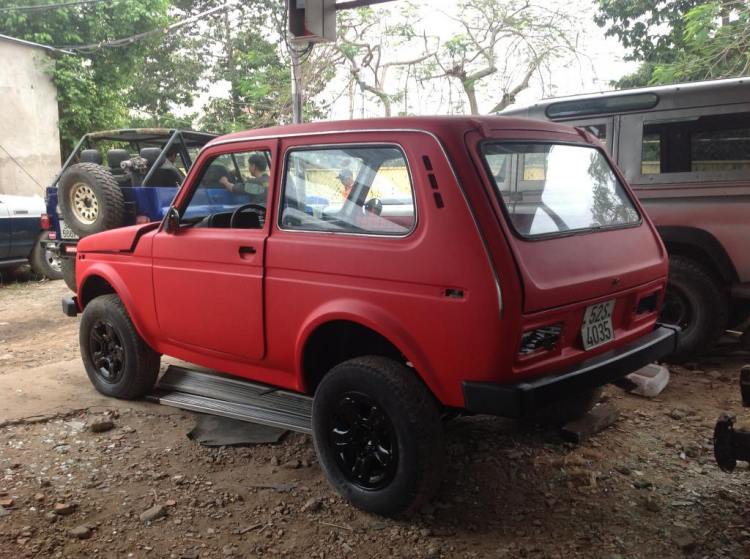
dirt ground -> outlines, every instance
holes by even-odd
[[[396,520],[355,511],[330,490],[316,461],[311,437],[290,433],[279,444],[207,449],[185,437],[194,425],[194,415],[152,404],[98,399],[85,377],[77,352],[77,320],[63,317],[59,300],[67,292],[63,282],[26,282],[0,285],[0,386],[7,404],[0,411],[0,558],[67,557],[289,557],[293,558],[376,557],[484,557],[595,558],[750,557],[750,471],[741,465],[733,475],[722,473],[714,463],[711,440],[713,424],[721,412],[731,410],[747,421],[750,415],[740,407],[738,375],[743,359],[724,359],[699,363],[691,370],[673,367],[670,384],[657,399],[645,399],[608,387],[604,400],[621,408],[620,421],[580,447],[563,441],[561,434],[491,417],[459,418],[446,423],[447,447],[443,485],[430,504]],[[69,374],[57,389],[37,384],[54,373]],[[115,428],[101,433],[91,432],[93,423],[111,418]],[[33,411],[20,396],[37,388]]]

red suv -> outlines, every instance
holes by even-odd
[[[163,222],[112,230],[82,239],[77,249],[78,296],[62,302],[67,315],[83,312],[80,333],[82,357],[92,384],[105,395],[135,399],[151,391],[157,380],[161,353],[234,376],[227,398],[239,398],[245,380],[268,384],[262,394],[288,392],[312,410],[308,423],[319,459],[332,486],[357,507],[389,515],[420,505],[439,482],[442,453],[441,415],[462,412],[565,421],[589,411],[603,387],[676,348],[679,328],[656,325],[668,274],[664,245],[616,167],[593,135],[564,125],[501,117],[438,117],[319,123],[239,133],[214,140],[203,149]],[[215,193],[229,192],[252,199],[216,211]]]

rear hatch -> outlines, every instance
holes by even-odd
[[[581,136],[570,134],[568,141],[528,139],[513,139],[513,131],[505,130],[500,137],[487,138],[478,144],[479,154],[493,187],[509,232],[508,237],[523,284],[523,312],[533,313],[577,303],[611,297],[665,277],[667,270],[665,250],[655,230],[599,145],[581,141]],[[554,133],[555,138],[565,137]]]

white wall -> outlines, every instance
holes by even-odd
[[[45,49],[15,43],[0,39],[0,194],[29,195],[44,195],[44,191],[8,155],[12,156],[41,186],[46,188],[59,170],[61,165],[60,156],[56,89],[50,78],[43,70],[44,66],[54,63],[47,57]]]

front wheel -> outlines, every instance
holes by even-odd
[[[135,399],[143,396],[151,390],[156,382],[159,371],[160,357],[139,335],[120,298],[114,294],[108,294],[96,298],[86,306],[81,320],[79,338],[82,357],[88,375],[95,388],[104,395],[121,399]]]
[[[383,515],[392,515],[421,506],[439,484],[443,459],[443,438],[438,409],[431,393],[409,368],[388,358],[370,356],[352,359],[333,368],[324,378],[317,390],[313,404],[313,430],[315,449],[329,482],[338,493],[357,508]]]

